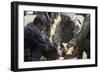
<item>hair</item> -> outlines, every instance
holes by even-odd
[[[39,23],[41,23],[42,26],[44,24],[45,25],[49,24],[47,22],[46,16],[45,18],[45,15],[41,14],[38,14],[33,21],[33,24],[36,25]]]

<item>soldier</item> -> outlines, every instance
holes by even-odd
[[[77,36],[77,44],[79,48],[78,56],[77,56],[80,60],[82,57],[83,51],[85,51],[87,55],[87,58],[90,58],[90,16],[91,15],[87,14],[82,15],[85,17],[81,30]]]
[[[48,40],[47,36],[43,34],[44,29],[45,31],[46,26],[48,23],[47,19],[46,19],[45,15],[41,14],[37,15],[33,22],[29,23],[28,25],[24,27],[24,61],[39,61],[42,56],[46,57],[47,60],[54,60],[59,58],[59,57],[56,47]]]
[[[60,23],[61,29],[61,34],[62,40],[64,43],[68,43],[74,36],[74,33],[75,23],[72,19],[72,17],[75,15],[72,13],[61,13],[61,19]]]
[[[87,57],[89,60],[90,56],[90,15],[88,14],[81,14],[84,18],[83,25],[81,27],[80,33],[79,31],[78,34],[76,34],[74,38],[67,44],[70,45],[71,45],[75,47],[76,49],[74,50],[77,50],[77,54],[76,55],[78,59],[82,59],[83,55],[84,50],[85,51],[87,55],[86,59]]]

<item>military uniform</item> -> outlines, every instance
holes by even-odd
[[[90,15],[86,15],[85,19],[84,20],[83,25],[80,32],[79,33],[77,37],[77,44],[79,48],[79,51],[78,58],[82,58],[82,54],[84,50],[87,54],[87,58],[90,58]]]

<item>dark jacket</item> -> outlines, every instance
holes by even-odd
[[[40,60],[40,57],[43,56],[44,56],[48,59],[57,59],[58,55],[57,54],[57,50],[55,46],[51,43],[45,35],[40,32],[39,32],[37,28],[34,24],[31,23],[29,24],[28,25],[24,27],[24,61],[36,61]]]

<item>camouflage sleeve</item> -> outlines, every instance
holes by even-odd
[[[87,15],[84,20],[81,30],[77,36],[77,42],[82,42],[82,40],[86,40],[85,39],[88,34],[90,30],[90,15]]]

